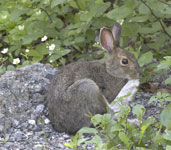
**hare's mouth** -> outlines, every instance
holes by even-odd
[[[129,80],[140,79],[140,75],[141,76],[138,72],[137,74],[127,75],[129,77],[127,79]]]

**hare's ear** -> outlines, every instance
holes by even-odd
[[[105,28],[101,28],[100,33],[100,42],[103,48],[104,48],[109,52],[107,53],[111,53],[114,47],[114,39],[111,31],[108,29],[104,27]]]
[[[119,47],[120,45],[120,39],[121,29],[121,25],[117,22],[113,25],[112,29],[112,33],[114,38],[114,46]]]

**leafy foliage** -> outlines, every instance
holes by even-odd
[[[64,145],[72,148],[75,147],[75,150],[80,149],[80,147],[86,147],[86,145],[90,143],[94,144],[96,150],[102,150],[137,149],[151,149],[149,150],[156,149],[165,149],[165,147],[169,147],[171,144],[171,131],[170,133],[171,125],[171,117],[170,119],[171,104],[170,104],[165,107],[160,115],[160,121],[162,122],[157,122],[157,121],[154,117],[150,117],[146,120],[142,120],[142,118],[145,112],[145,108],[141,105],[135,105],[133,108],[133,114],[136,115],[139,123],[138,125],[127,121],[127,117],[129,113],[129,111],[127,111],[129,107],[122,106],[119,117],[117,120],[118,121],[112,120],[111,114],[108,114],[91,116],[91,121],[95,127],[96,128],[83,128],[78,131],[75,137],[73,137],[71,142]],[[88,137],[85,138],[81,135],[85,134],[89,133],[93,136],[92,138],[88,138]],[[163,101],[167,101],[167,99],[163,99]],[[163,128],[164,132],[161,130]],[[171,100],[171,94],[169,97],[170,97]],[[158,95],[157,98],[159,98]]]
[[[168,22],[169,18],[171,17],[170,8],[171,3],[166,1],[144,0],[126,0],[111,2],[109,1],[105,2],[101,0],[25,0],[7,0],[0,2],[0,48],[1,52],[0,57],[0,72],[2,72],[6,69],[10,70],[19,67],[35,62],[50,63],[55,66],[62,65],[80,59],[89,60],[103,57],[102,51],[95,51],[100,48],[92,45],[97,35],[100,28],[104,26],[111,28],[112,24],[116,21],[123,22],[122,29],[123,29],[122,33],[121,46],[127,46],[133,39],[132,46],[135,45],[133,49],[129,48],[137,57],[141,66],[143,66],[152,61],[153,56],[158,57],[165,55],[170,55],[169,46],[171,35],[170,28]],[[142,49],[146,51],[141,57],[140,54],[140,48],[142,53]],[[50,50],[51,44],[55,45],[54,49]],[[19,58],[19,62],[15,63],[13,60]],[[47,40],[43,38],[47,36]],[[3,51],[7,48],[7,52]]]

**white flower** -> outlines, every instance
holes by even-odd
[[[47,36],[45,34],[45,36],[41,38],[41,40],[42,42],[47,40]]]
[[[7,53],[8,52],[8,48],[4,48],[1,52],[3,54]]]
[[[36,12],[36,15],[40,15],[41,14],[41,10],[40,10]]]
[[[20,63],[20,59],[18,58],[14,59],[13,60],[13,64],[17,64],[16,65]]]
[[[49,47],[49,50],[54,50],[55,48],[55,44],[51,44]]]
[[[3,15],[2,18],[2,19],[6,19],[7,17],[7,15]]]
[[[28,52],[31,50],[27,49],[24,51]]]
[[[46,118],[44,121],[45,124],[49,124],[50,122],[50,120]]]
[[[121,26],[124,22],[124,19],[120,20],[117,20],[117,22],[119,22]]]
[[[50,63],[54,62],[52,61],[54,60],[50,60]]]
[[[19,25],[18,28],[20,30],[24,30],[24,25]]]

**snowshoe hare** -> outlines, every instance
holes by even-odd
[[[100,41],[102,46],[108,53],[108,59],[104,62],[97,61],[82,62],[78,62],[72,63],[66,66],[56,75],[51,84],[47,95],[49,116],[52,123],[55,129],[60,132],[74,133],[84,126],[91,126],[90,119],[84,115],[90,112],[94,115],[99,113],[101,114],[106,112],[106,100],[110,103],[116,96],[129,79],[136,79],[140,76],[141,70],[134,56],[134,55],[119,47],[120,43],[120,38],[121,28],[120,24],[116,22],[113,27],[111,31],[105,27],[101,29],[100,34]]]

